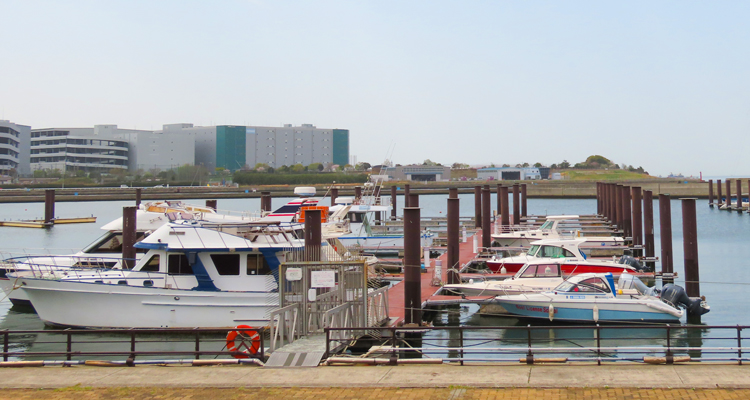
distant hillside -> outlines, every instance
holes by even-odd
[[[595,170],[591,169],[585,170],[583,169],[569,170],[563,170],[559,171],[566,180],[626,180],[647,179],[651,179],[655,178],[646,173],[642,173],[620,169],[616,170],[612,169],[607,170],[601,169]]]

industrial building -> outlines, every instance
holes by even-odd
[[[378,174],[388,176],[388,180],[425,181],[445,181],[450,180],[451,168],[446,166],[436,165],[432,166],[426,165],[405,165],[407,166],[383,167]]]
[[[490,168],[477,169],[477,178],[480,180],[529,180],[548,179],[550,169],[546,167],[492,167]],[[543,170],[546,174],[541,174]]]
[[[18,174],[29,174],[29,156],[30,152],[29,148],[30,130],[29,126],[22,125],[13,123],[7,120],[0,120],[0,175],[9,175],[11,170],[15,170]]]

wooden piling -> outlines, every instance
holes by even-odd
[[[339,196],[339,192],[338,188],[331,188],[330,191],[330,204],[331,206],[335,206],[336,204],[336,200]],[[392,187],[392,191],[396,188],[394,187],[396,186]]]
[[[449,192],[449,197],[447,201],[447,277],[448,284],[455,284],[460,283],[460,277],[458,271],[460,267],[459,262],[459,257],[460,253],[459,248],[459,231],[460,205],[456,188],[451,188]]]
[[[728,210],[732,209],[731,208],[731,184],[730,179],[727,179],[725,183],[726,185],[726,198],[725,205]]]
[[[51,223],[55,216],[55,189],[46,189],[45,192],[45,213],[44,222],[47,224]]]
[[[354,188],[355,196],[355,202],[359,202],[359,201],[362,197],[362,188],[361,186],[357,186]]]
[[[502,208],[500,212],[501,214],[501,228],[509,227],[510,223],[509,206],[509,189],[507,186],[503,186],[499,195],[503,199],[501,204]],[[500,231],[503,232],[503,230]]]
[[[475,186],[474,192],[475,198],[474,196],[475,206],[475,228],[482,228],[482,213],[481,190],[481,186]]]
[[[391,219],[396,221],[397,217],[397,187],[394,185],[395,186],[391,186],[391,207],[392,205],[391,214]]]
[[[513,225],[519,225],[521,221],[520,216],[520,184],[513,184]]]
[[[645,257],[653,259],[655,255],[654,224],[653,205],[653,196],[651,191],[645,190],[643,193],[643,203],[644,225],[644,233],[645,238],[644,243]],[[651,267],[651,271],[654,271],[655,263],[651,261],[646,263]]]
[[[305,261],[321,261],[321,250],[322,236],[321,221],[322,213],[320,209],[306,209],[305,214],[304,229]]]
[[[140,206],[142,197],[142,188],[136,188],[135,193],[135,206],[138,207]]]
[[[709,192],[709,207],[712,208],[714,207],[714,193],[713,180],[709,180],[708,182]]]
[[[410,206],[409,202],[411,196],[410,191],[410,186],[409,184],[405,184],[404,187],[404,207],[411,207],[411,204]]]
[[[497,183],[497,194],[496,198],[497,208],[496,207],[498,217],[501,215],[502,209],[502,203],[503,199],[501,195],[502,189],[502,184]],[[499,221],[499,218],[496,218],[496,223],[500,222]],[[504,200],[507,201],[507,198]]]
[[[721,180],[719,179],[717,179],[717,199],[716,203],[717,207],[720,207],[722,202],[722,189]]]
[[[615,218],[614,220],[615,224],[619,230],[623,230],[623,222],[624,218],[622,213],[623,209],[622,200],[623,200],[622,191],[622,185],[615,185]]]
[[[270,212],[271,210],[272,205],[271,198],[271,192],[267,191],[263,191],[262,193],[261,191],[261,211],[264,212]]]
[[[527,217],[527,186],[526,184],[522,184],[521,186],[520,184],[521,192],[521,217]]]
[[[623,206],[623,227],[624,233],[626,237],[632,237],[633,234],[632,229],[632,218],[631,195],[631,190],[630,186],[623,186],[622,196],[623,196],[622,204]]]
[[[641,199],[642,193],[641,187],[631,187],[632,207],[632,229],[633,246],[643,246],[643,230],[642,197]]]
[[[404,300],[405,318],[404,322],[407,324],[413,323],[420,324],[422,319],[421,314],[421,275],[420,260],[421,256],[420,245],[420,207],[412,207],[412,203],[413,199],[409,199],[409,207],[405,207],[403,219],[404,223]]]
[[[210,208],[215,211],[217,210],[217,200],[213,199],[214,200],[206,200],[205,203],[206,207]]]
[[[136,256],[136,250],[134,246],[136,242],[136,232],[137,228],[136,223],[137,220],[136,207],[123,207],[122,232],[122,248],[123,268],[128,270],[133,268],[135,266]]]
[[[673,273],[672,233],[671,224],[671,200],[669,194],[660,194],[659,197],[660,221],[661,256],[662,273]]]
[[[737,195],[736,210],[739,213],[743,212],[742,211],[742,186],[741,179],[737,179],[736,182],[736,191]]]
[[[487,248],[491,247],[491,230],[490,232],[491,224],[491,194],[489,185],[485,185],[482,191],[482,247]]]
[[[696,198],[682,198],[683,240],[684,252],[686,293],[691,297],[700,297],[699,271],[698,252],[697,219],[696,221]]]

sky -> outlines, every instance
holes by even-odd
[[[229,1],[93,1],[0,0],[0,15],[4,15],[0,36],[0,118],[36,128],[89,126],[114,123],[123,128],[158,130],[165,124],[282,126],[304,124],[350,130],[350,153],[367,162],[421,163],[427,159],[440,163],[493,164],[582,162],[590,155],[602,155],[617,163],[643,167],[653,175],[750,175],[750,2],[744,1],[353,1]]]

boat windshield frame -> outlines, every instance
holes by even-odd
[[[544,222],[539,229],[542,230],[550,230],[553,228],[555,221],[553,220],[548,220]]]
[[[611,293],[609,286],[603,279],[596,277],[577,282],[566,281],[563,282],[555,288],[555,292],[572,293],[584,293],[607,294]],[[587,284],[586,281],[591,279],[597,279],[602,281],[604,288],[591,284]]]

